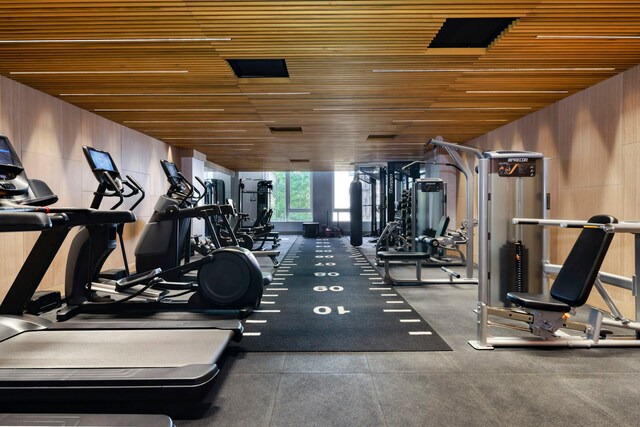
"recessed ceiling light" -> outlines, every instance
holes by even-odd
[[[224,111],[224,108],[179,108],[171,109],[151,108],[147,109],[143,108],[133,109],[113,109],[106,108],[102,109],[94,109],[93,112],[166,112],[216,112]]]
[[[495,72],[540,72],[549,71],[553,72],[558,71],[612,71],[616,69],[612,67],[549,67],[545,68],[470,68],[448,69],[375,69],[371,72],[378,73],[428,73],[451,72],[476,72],[480,73]]]
[[[263,93],[62,93],[58,96],[116,96],[120,97],[129,96],[138,96],[143,97],[145,96],[158,97],[169,96],[167,97],[182,96],[215,97],[220,96],[286,96],[309,95],[311,92],[267,92]]]
[[[189,72],[185,70],[116,70],[112,70],[108,71],[13,71],[8,74],[13,75],[89,75],[93,74],[100,75],[123,74],[185,74]]]
[[[14,40],[0,40],[0,43],[6,44],[21,43],[143,43],[166,42],[199,42],[206,41],[204,42],[219,41],[230,41],[233,39],[226,37],[222,38],[125,38],[103,39],[36,39]]]
[[[569,92],[566,90],[467,90],[466,93],[473,94],[565,94]]]
[[[640,39],[640,36],[636,35],[537,35],[536,38],[543,39]]]

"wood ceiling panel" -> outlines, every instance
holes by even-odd
[[[350,162],[422,157],[424,140],[438,134],[461,143],[537,110],[640,63],[640,17],[639,1],[549,0],[521,1],[503,0],[439,0],[163,1],[13,1],[0,2],[3,24],[0,28],[0,74],[174,145],[203,151],[213,161],[234,170],[351,169]],[[519,18],[487,48],[429,49],[428,45],[447,18],[506,17]],[[237,79],[225,59],[284,58],[291,77],[275,79]],[[301,126],[302,134],[272,133],[268,126]],[[366,140],[369,135],[398,135],[389,140]],[[289,159],[310,159],[301,163]]]

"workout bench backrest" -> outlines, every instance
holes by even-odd
[[[602,230],[594,228],[583,228],[557,276],[550,293],[552,297],[573,307],[579,307],[586,303],[613,237],[612,233],[606,233]],[[588,223],[605,224],[618,222],[615,217],[607,215],[597,215],[589,218]]]

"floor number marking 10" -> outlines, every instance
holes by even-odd
[[[332,309],[330,307],[324,306],[318,306],[313,309],[314,313],[316,314],[323,315],[327,315],[331,313],[332,313]],[[338,306],[337,309],[338,314],[342,315],[345,314],[350,313],[350,311],[345,309],[344,306]]]

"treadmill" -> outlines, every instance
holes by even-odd
[[[71,229],[78,226],[132,222],[136,217],[129,211],[102,211],[93,209],[37,207],[46,203],[46,197],[37,193],[47,185],[27,178],[19,159],[7,138],[0,135],[0,201],[0,232],[32,231],[41,233],[0,305],[0,402],[11,411],[19,410],[23,404],[29,413],[34,404],[50,404],[57,413],[70,402],[79,405],[109,402],[115,403],[150,402],[167,404],[171,402],[188,404],[204,396],[218,372],[217,362],[235,333],[232,329],[179,329],[168,324],[162,329],[108,329],[56,328],[57,323],[43,317],[24,314],[24,307],[33,295]]]

